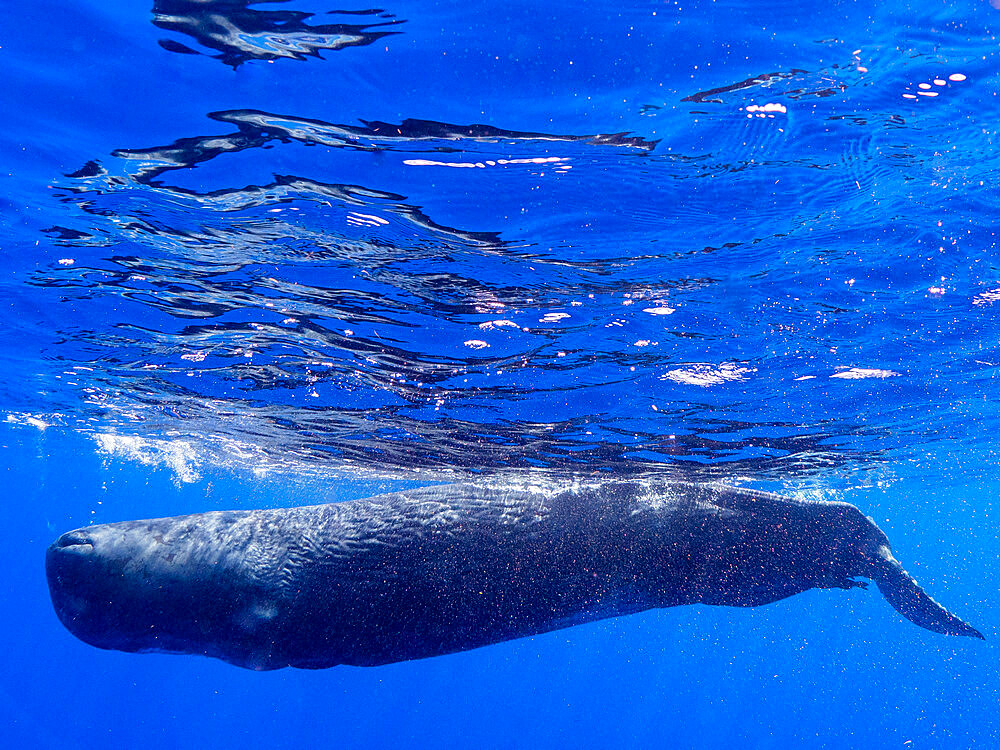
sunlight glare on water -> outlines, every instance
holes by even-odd
[[[996,357],[990,230],[975,214],[994,202],[978,187],[992,165],[986,70],[974,57],[975,36],[926,42],[915,24],[912,37],[868,37],[860,47],[834,37],[801,38],[770,61],[733,63],[733,39],[688,80],[663,72],[631,77],[625,96],[577,119],[571,111],[519,118],[448,105],[448,93],[387,121],[373,119],[362,97],[332,107],[304,96],[296,110],[283,95],[272,110],[213,108],[159,125],[157,141],[122,134],[110,150],[79,153],[62,176],[53,173],[39,261],[23,271],[36,304],[51,301],[52,327],[34,340],[44,393],[38,417],[86,431],[178,439],[203,450],[212,442],[254,443],[267,454],[334,469],[361,463],[387,471],[470,469],[488,472],[530,466],[556,471],[805,477],[846,464],[862,470],[912,455],[912,445],[946,432],[959,439],[967,419],[942,381],[991,379]],[[188,60],[206,81],[259,64],[323,66],[341,63],[344,45],[383,45],[375,59],[388,61],[413,24],[398,13],[371,13],[372,24],[315,26],[309,15],[249,4],[228,20],[197,3],[168,3],[156,15],[164,64]],[[553,101],[581,87],[577,77]]]

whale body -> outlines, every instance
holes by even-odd
[[[451,485],[427,487],[342,503],[268,510],[227,511],[91,526],[64,534],[47,550],[46,565],[51,597],[58,617],[73,634],[96,647],[126,651],[201,654],[253,669],[322,668],[342,664],[370,666],[440,655],[647,609],[699,603],[743,607],[763,605],[812,588],[852,588],[873,580],[890,604],[913,623],[943,634],[982,637],[979,632],[932,600],[892,556],[886,535],[856,507],[842,502],[808,501],[723,486],[677,483],[651,485],[624,482],[557,489]]]

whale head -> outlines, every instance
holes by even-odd
[[[46,551],[46,570],[53,607],[64,626],[82,641],[100,648],[134,652],[194,653],[217,657],[242,666],[261,669],[271,668],[269,646],[276,640],[267,633],[278,607],[260,595],[246,564],[247,547],[233,533],[233,513],[212,513],[193,516],[118,523],[88,527],[63,534]],[[217,543],[224,536],[230,544]]]

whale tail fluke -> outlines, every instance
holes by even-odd
[[[976,629],[947,610],[926,593],[894,557],[888,547],[884,545],[878,551],[878,559],[873,577],[879,589],[887,601],[901,614],[913,623],[932,631],[948,635],[969,636],[984,639],[983,635]]]

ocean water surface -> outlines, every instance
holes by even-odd
[[[1000,427],[1000,170],[999,2],[792,2],[398,3],[378,9],[294,0],[157,0],[150,4],[45,0],[14,4],[0,19],[0,53],[8,71],[0,97],[0,440],[6,504],[2,729],[12,747],[237,747],[675,747],[994,748],[1000,740],[997,638],[1000,544],[994,506]],[[54,617],[44,580],[44,549],[60,532],[91,523],[230,508],[259,508],[344,500],[431,481],[507,482],[512,476],[555,485],[576,479],[711,480],[855,503],[887,532],[900,559],[935,598],[983,631],[986,642],[940,636],[907,623],[873,590],[813,591],[758,609],[684,607],[604,621],[456,655],[383,667],[255,673],[203,658],[102,652],[75,640]]]

